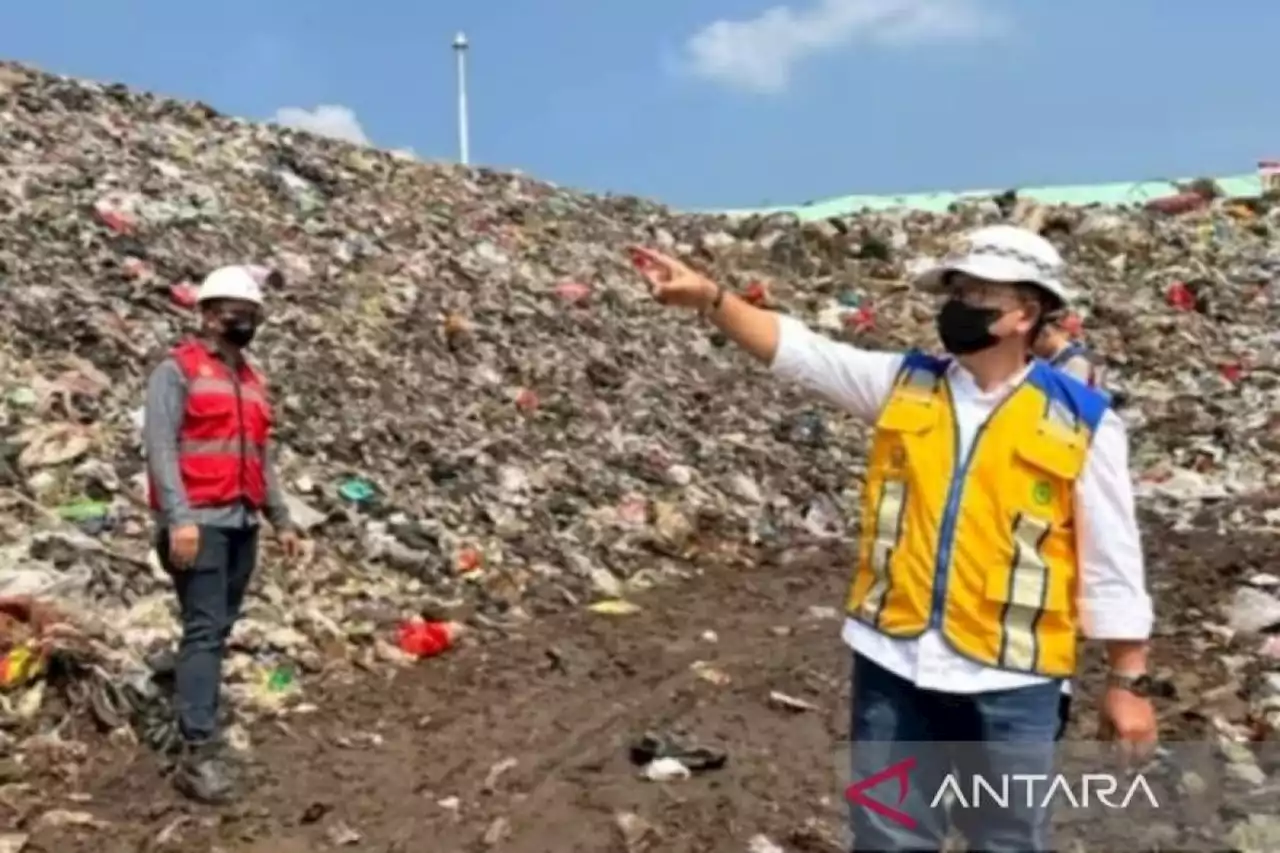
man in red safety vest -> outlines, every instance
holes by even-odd
[[[156,546],[161,562],[173,579],[181,607],[182,635],[175,666],[177,719],[184,746],[174,782],[185,795],[213,804],[231,799],[234,778],[218,739],[218,704],[225,644],[237,619],[257,558],[259,514],[265,512],[290,560],[298,556],[300,545],[269,457],[273,416],[264,379],[243,357],[262,320],[262,288],[253,268],[233,266],[217,269],[205,278],[196,295],[201,324],[198,335],[177,345],[150,376],[146,395],[144,437],[147,459],[150,504],[156,520]]]

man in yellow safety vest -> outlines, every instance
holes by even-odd
[[[913,819],[898,822],[874,810],[853,809],[856,851],[939,850],[951,821],[967,838],[971,849],[998,852],[1047,850],[1048,807],[1023,801],[978,817],[933,805],[931,798],[948,774],[1053,774],[1061,686],[1076,673],[1077,638],[1080,633],[1105,642],[1111,668],[1100,712],[1121,745],[1133,753],[1147,753],[1156,741],[1156,720],[1147,693],[1147,649],[1153,618],[1135,517],[1126,430],[1102,393],[1032,357],[1030,348],[1044,321],[1069,302],[1062,259],[1054,247],[1034,232],[998,224],[973,231],[916,283],[946,296],[937,315],[937,330],[948,356],[867,351],[820,336],[792,318],[755,307],[682,263],[649,249],[633,248],[631,257],[659,302],[703,311],[714,325],[779,376],[798,381],[874,427],[863,491],[860,555],[849,593],[843,637],[853,652],[852,732],[855,781],[910,758],[913,781],[898,809]]]

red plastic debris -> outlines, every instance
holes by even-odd
[[[117,233],[124,234],[132,234],[136,227],[131,217],[109,201],[101,201],[94,205],[94,212],[98,220],[104,225]]]
[[[577,282],[570,281],[564,282],[557,286],[555,290],[557,296],[563,301],[570,304],[580,304],[585,302],[591,294],[591,290],[587,285]]]
[[[1194,311],[1197,305],[1197,300],[1193,292],[1183,282],[1175,282],[1167,289],[1166,296],[1168,304],[1178,310],[1185,311]]]
[[[481,568],[483,561],[482,555],[477,549],[470,547],[464,547],[458,551],[455,560],[456,571],[461,574],[468,574],[476,571]]]
[[[873,307],[868,303],[864,303],[854,311],[845,315],[843,324],[857,332],[866,332],[875,328],[875,315]]]
[[[526,388],[522,388],[517,394],[515,400],[515,404],[518,409],[524,412],[533,412],[539,407],[539,399],[537,395],[533,390]]]
[[[457,628],[453,623],[443,622],[430,622],[419,619],[413,619],[400,624],[397,633],[398,646],[405,653],[421,658],[438,655],[452,647],[457,634]]]
[[[1227,363],[1219,366],[1220,373],[1228,382],[1235,383],[1240,381],[1243,377],[1244,373],[1244,369],[1242,365],[1238,363]]]
[[[764,305],[769,302],[770,296],[767,285],[758,281],[754,281],[747,286],[743,293],[743,299],[754,305]]]
[[[197,303],[198,288],[194,285],[188,282],[180,282],[170,286],[170,298],[177,305],[184,308],[191,309],[195,307]]]

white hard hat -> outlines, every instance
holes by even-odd
[[[1057,249],[1043,237],[1029,230],[1009,225],[993,225],[971,231],[955,242],[941,262],[921,273],[916,279],[918,286],[936,290],[943,288],[948,272],[962,272],[977,279],[1011,283],[1024,282],[1038,287],[1065,306],[1071,301],[1072,295],[1063,280],[1066,265]]]
[[[229,299],[245,301],[259,305],[263,303],[262,289],[255,277],[249,269],[241,266],[227,266],[215,270],[206,276],[197,291],[197,303],[220,299]]]

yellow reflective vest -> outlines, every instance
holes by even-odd
[[[1078,619],[1076,596],[1078,569],[1074,492],[1088,455],[1092,436],[1108,406],[1108,397],[1039,360],[979,430],[967,459],[957,459],[958,435],[947,378],[950,360],[909,352],[875,427],[864,490],[860,555],[847,603],[850,616],[891,637],[911,638],[937,627],[952,648],[969,659],[992,667],[1062,678],[1074,674]]]

